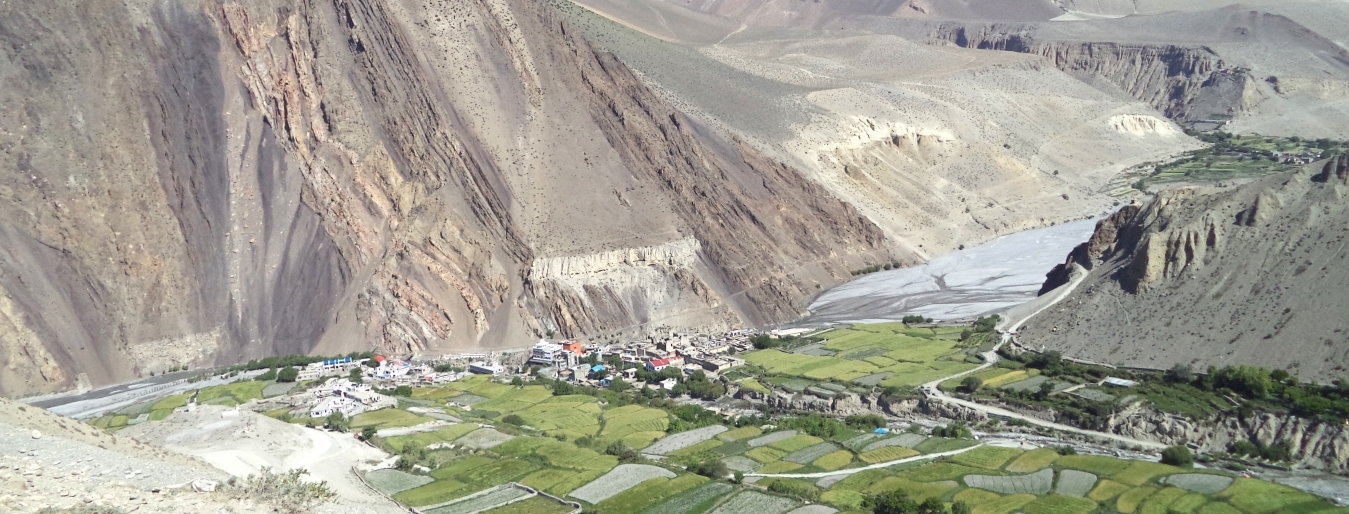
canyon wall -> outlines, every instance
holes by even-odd
[[[528,344],[549,329],[576,337],[674,314],[681,323],[743,326],[791,319],[815,288],[838,283],[866,256],[885,253],[882,233],[862,216],[800,176],[796,170],[702,128],[658,99],[618,61],[569,30],[544,3],[498,0],[417,4],[382,0],[338,0],[331,2],[101,0],[0,6],[0,81],[0,240],[0,394],[19,395],[68,388],[83,376],[95,386],[131,379],[181,365],[201,366],[285,353],[334,353],[372,349],[400,355]],[[608,290],[568,279],[574,256],[595,256],[609,267],[614,255],[637,255],[668,241],[677,241],[678,258],[622,260],[634,286]]]
[[[1234,188],[1191,188],[1166,191],[1141,206],[1128,206],[1100,222],[1091,240],[1073,251],[1065,265],[1050,273],[1046,291],[1065,281],[1062,269],[1075,262],[1091,272],[1066,298],[1028,322],[1019,337],[1029,345],[1058,350],[1068,357],[1162,369],[1181,363],[1198,367],[1249,364],[1287,371],[1303,379],[1326,382],[1349,375],[1349,322],[1342,315],[1345,294],[1339,284],[1349,283],[1349,209],[1344,200],[1349,193],[1349,156],[1340,156]]]

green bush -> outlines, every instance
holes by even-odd
[[[298,370],[292,366],[287,366],[276,373],[276,382],[295,382],[298,376]]]
[[[1162,451],[1161,463],[1181,467],[1192,467],[1194,462],[1193,455],[1187,447],[1178,445],[1176,446],[1171,446]]]

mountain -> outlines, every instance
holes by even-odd
[[[1068,357],[1163,370],[1177,363],[1203,367],[1242,364],[1289,370],[1294,376],[1322,381],[1345,378],[1349,364],[1349,321],[1343,316],[1347,296],[1342,285],[1349,282],[1349,203],[1349,155],[1341,155],[1295,172],[1273,176],[1234,188],[1216,189],[1189,188],[1166,191],[1145,204],[1127,206],[1099,222],[1091,239],[1074,250],[1065,263],[1051,272],[1044,292],[1071,282],[1072,269],[1086,272],[1067,297],[1029,321],[1020,331],[1019,340],[1028,347],[1058,350]]]
[[[1,393],[16,395],[125,380],[182,365],[233,362],[277,353],[336,353],[373,348],[397,354],[526,345],[549,330],[575,337],[664,325],[725,327],[767,323],[796,318],[807,296],[841,281],[865,262],[917,261],[905,252],[890,252],[878,227],[789,165],[708,129],[656,97],[624,64],[579,36],[544,3],[492,0],[419,4],[363,0],[321,3],[144,0],[0,5],[4,89],[0,96],[0,327]]]

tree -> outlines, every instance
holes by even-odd
[[[974,376],[966,376],[961,383],[961,388],[968,393],[973,393],[980,389],[983,385],[982,379]]]
[[[1290,375],[1286,370],[1278,369],[1280,370],[1275,370],[1270,373],[1270,377],[1273,381],[1282,383],[1289,379]]]
[[[1191,366],[1186,364],[1177,363],[1168,370],[1165,375],[1165,380],[1174,383],[1189,383],[1193,378],[1193,371]]]
[[[275,380],[277,377],[277,370],[274,368],[270,368],[269,370],[257,376],[254,380],[260,381],[264,381]]]
[[[375,437],[377,433],[377,428],[373,425],[368,425],[363,427],[361,431],[361,439],[366,441],[370,441]]]
[[[288,366],[278,371],[276,377],[276,382],[282,382],[291,383],[295,382],[298,376],[298,370],[292,366]]]
[[[637,462],[641,460],[638,452],[619,441],[611,444],[605,448],[604,453],[618,458],[620,462],[627,463]]]
[[[510,382],[512,386],[520,387],[519,386],[524,386],[524,382],[522,378],[518,376],[514,376]]]
[[[720,459],[711,459],[702,462],[696,463],[689,467],[689,470],[697,474],[714,479],[720,479],[726,476],[729,471],[726,465]]]
[[[621,380],[612,380],[610,384],[609,389],[616,392],[624,392],[632,388],[631,384],[625,381],[620,379]]]
[[[945,505],[938,498],[930,497],[920,503],[917,510],[918,514],[946,514],[947,512]]]
[[[963,342],[969,339],[973,335],[973,331],[968,328],[962,330],[959,337],[959,342]]]
[[[859,414],[847,416],[844,421],[847,426],[868,430],[885,427],[887,423],[885,418],[878,414]]]
[[[380,366],[380,362],[374,357],[378,356],[373,356],[365,361],[365,366],[372,368],[377,368]]]
[[[393,392],[393,396],[397,396],[410,397],[412,394],[412,390],[411,386],[404,385],[402,386],[397,386]]]
[[[363,383],[363,374],[359,368],[352,368],[349,373],[348,378],[350,382],[357,383]]]
[[[347,432],[350,427],[350,421],[342,412],[334,412],[325,418],[325,425],[328,429],[340,432]]]
[[[1053,391],[1053,383],[1050,381],[1045,381],[1040,384],[1037,393],[1035,393],[1038,399],[1042,400],[1048,397]]]
[[[951,506],[950,510],[951,514],[972,514],[973,509],[969,504],[963,501],[955,501]]]
[[[1184,467],[1188,468],[1193,466],[1193,456],[1190,450],[1186,446],[1177,445],[1171,446],[1163,450],[1161,461],[1162,463],[1180,467]]]
[[[864,507],[869,508],[875,514],[918,514],[918,504],[909,497],[905,492],[898,490],[883,493],[870,495],[864,500]]]

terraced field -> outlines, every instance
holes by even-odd
[[[973,352],[973,348],[962,347],[953,335],[958,335],[960,328],[908,329],[902,324],[884,323],[855,325],[848,329],[835,329],[821,335],[826,341],[822,348],[834,355],[815,355],[785,352],[773,349],[750,352],[745,357],[748,363],[764,368],[769,373],[820,380],[854,381],[882,373],[889,373],[878,385],[913,386],[931,380],[973,368],[976,364],[964,362],[965,357]]]

